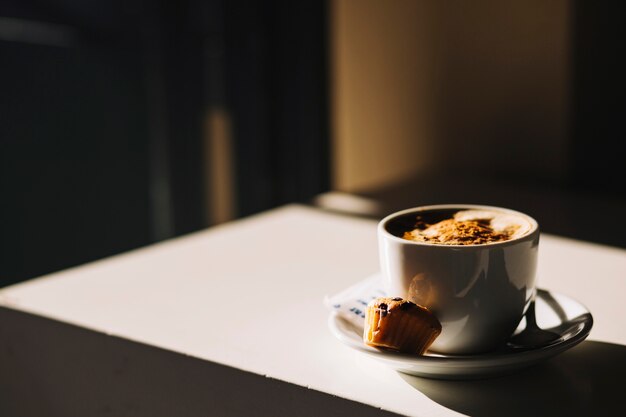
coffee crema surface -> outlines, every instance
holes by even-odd
[[[531,228],[530,223],[523,217],[508,213],[488,210],[473,210],[446,210],[446,213],[423,213],[413,214],[414,223],[409,230],[405,229],[400,237],[408,240],[433,244],[450,245],[477,245],[507,241],[525,235]]]

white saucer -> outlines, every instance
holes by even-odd
[[[379,350],[365,345],[362,339],[362,331],[333,311],[329,319],[329,327],[334,336],[347,346],[371,356],[400,372],[417,376],[441,379],[467,379],[482,378],[509,373],[529,366],[558,354],[582,342],[588,335],[593,325],[592,315],[584,306],[575,300],[564,295],[544,290],[538,290],[536,300],[536,319],[538,326],[546,330],[565,323],[571,323],[571,326],[562,326],[561,338],[546,345],[531,349],[521,350],[506,346],[497,351],[486,354],[466,356],[443,355],[431,353],[420,356]],[[516,333],[523,329],[525,320],[523,320]]]

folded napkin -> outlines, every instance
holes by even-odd
[[[350,322],[358,328],[363,328],[365,323],[365,314],[367,304],[373,299],[384,296],[380,274],[376,274],[357,283],[334,295],[326,296],[324,300],[325,306]]]

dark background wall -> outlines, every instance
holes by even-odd
[[[340,190],[361,195],[380,207],[369,214],[376,218],[394,210],[426,204],[463,202],[504,206],[522,210],[536,217],[544,231],[596,242],[626,247],[626,228],[619,219],[626,210],[626,185],[623,170],[626,86],[623,59],[624,30],[620,20],[624,13],[622,2],[522,1],[477,0],[472,2],[399,0],[393,2],[334,0],[333,5],[333,134],[334,186]],[[598,216],[611,222],[611,227],[598,226]]]
[[[302,200],[329,187],[326,123],[325,8],[324,2],[186,1],[9,1],[0,4],[0,286],[129,250],[210,225],[211,189],[206,167],[208,134],[205,125],[208,109],[223,108],[232,120],[236,194],[235,217],[253,213],[290,201]]]

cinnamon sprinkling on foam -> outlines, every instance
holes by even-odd
[[[504,241],[509,240],[519,227],[519,226],[512,225],[506,229],[497,231],[490,226],[491,219],[483,219],[463,220],[447,219],[431,225],[426,224],[418,217],[415,230],[404,232],[403,238],[410,240],[437,244],[450,245],[473,245]]]

